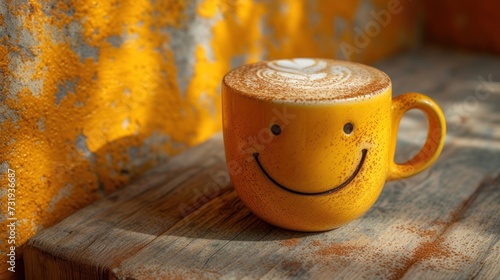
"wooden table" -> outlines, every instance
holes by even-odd
[[[170,278],[203,279],[279,278],[322,279],[500,279],[500,89],[500,58],[491,56],[465,54],[432,48],[416,53],[407,53],[375,65],[388,73],[394,82],[394,95],[408,91],[419,91],[430,95],[442,106],[447,118],[448,132],[446,145],[437,163],[430,169],[412,178],[387,184],[375,205],[362,217],[339,229],[322,233],[303,233],[284,230],[269,225],[257,218],[241,203],[228,180],[224,161],[221,135],[217,135],[205,143],[173,158],[128,186],[89,206],[31,238],[24,252],[27,279],[147,279]],[[401,161],[413,155],[426,137],[426,122],[420,113],[409,113],[402,121],[396,158]]]

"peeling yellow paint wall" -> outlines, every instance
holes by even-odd
[[[419,23],[417,9],[409,0],[311,1],[274,0],[264,1],[231,0],[163,1],[159,0],[109,1],[57,1],[6,0],[0,3],[0,199],[1,203],[0,228],[0,276],[14,277],[7,269],[6,256],[11,245],[7,241],[9,218],[16,218],[16,259],[21,260],[23,245],[30,236],[62,219],[78,209],[114,190],[151,167],[167,160],[172,155],[200,142],[221,129],[220,94],[219,81],[227,71],[241,64],[269,58],[300,57],[334,57],[370,63],[417,44]],[[15,213],[7,213],[9,169],[14,170],[16,178]]]

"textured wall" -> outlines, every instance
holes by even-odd
[[[297,57],[301,56],[338,57],[367,62],[382,58],[415,43],[418,23],[416,10],[408,0],[319,1],[295,1],[275,0],[255,2],[240,0],[172,1],[56,1],[7,0],[0,3],[0,198],[2,207],[0,218],[0,275],[9,276],[4,258],[10,247],[7,241],[9,218],[16,218],[16,258],[20,259],[24,242],[38,231],[55,223],[76,210],[127,182],[132,178],[187,147],[202,141],[221,128],[219,83],[224,73],[241,64],[267,58]],[[14,170],[16,178],[15,213],[7,213],[9,168]]]

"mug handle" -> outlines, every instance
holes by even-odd
[[[392,101],[392,132],[387,179],[388,181],[402,179],[419,173],[427,168],[435,162],[440,154],[445,141],[446,131],[446,122],[442,111],[435,101],[429,97],[419,93],[407,93],[396,97]],[[424,112],[428,121],[428,130],[426,142],[418,154],[411,159],[404,163],[399,164],[394,162],[394,157],[396,149],[397,136],[400,121],[404,114],[411,109],[418,109]]]

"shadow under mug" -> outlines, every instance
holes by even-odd
[[[328,230],[342,226],[365,213],[377,200],[386,181],[400,179],[417,174],[433,164],[442,150],[446,133],[445,120],[441,109],[430,97],[417,93],[407,93],[392,99],[392,89],[390,80],[385,73],[372,67],[350,62],[320,59],[297,59],[262,62],[243,66],[228,73],[223,80],[222,89],[223,133],[228,171],[236,192],[249,209],[268,223],[287,229],[312,232]],[[419,153],[407,162],[399,164],[394,162],[398,128],[402,116],[410,109],[419,109],[426,115],[428,122],[428,132],[426,141]],[[367,72],[373,82],[365,84]]]

